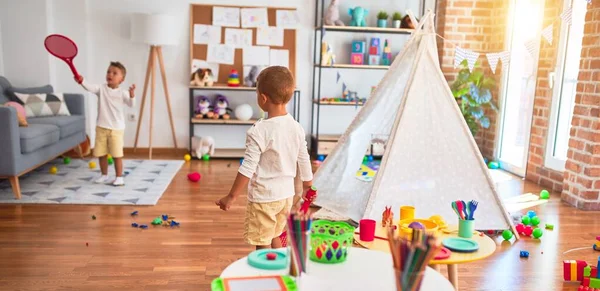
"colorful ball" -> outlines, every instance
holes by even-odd
[[[408,227],[412,229],[425,229],[425,228],[422,223],[418,222],[415,221],[415,222],[410,223]]]
[[[202,159],[205,161],[209,161],[210,160],[210,156],[207,154],[206,154],[202,156]]]
[[[533,231],[533,228],[530,226],[525,226],[524,233],[527,236],[531,236]]]
[[[532,217],[536,216],[536,212],[532,210],[531,210],[527,212],[527,216],[529,216],[530,218],[534,218]]]
[[[193,182],[197,182],[201,179],[201,175],[197,172],[192,173],[188,174],[188,180],[192,181]]]
[[[540,198],[543,199],[549,199],[549,191],[544,189],[544,191],[543,189],[540,193]]]
[[[517,224],[515,227],[515,228],[517,232],[517,233],[522,234],[524,231],[525,226],[522,224]]]
[[[109,165],[113,165],[114,161],[112,157],[109,156],[108,159],[108,163]]]
[[[521,222],[525,225],[530,225],[531,221],[530,222],[530,217],[528,216],[523,216]]]
[[[532,233],[534,238],[539,239],[543,234],[543,233],[542,229],[538,228],[536,228]]]
[[[184,159],[187,163],[188,162],[191,160],[191,155],[187,154],[184,155]]]
[[[502,233],[502,238],[503,236],[504,240],[508,241],[509,240],[513,237],[513,233],[509,230],[504,230]]]
[[[56,166],[52,166],[51,168],[50,166],[49,173],[52,174],[56,174],[58,172],[58,168]]]
[[[88,163],[90,169],[92,169],[96,168],[96,163],[94,161],[90,161],[89,164]]]
[[[320,161],[324,161],[325,160],[325,156],[323,155],[318,155],[317,159]]]
[[[372,155],[369,155],[368,157],[368,161],[373,161],[373,159],[374,159]]]
[[[535,216],[530,219],[531,225],[536,226],[538,226],[540,223],[540,218],[537,216]]]
[[[63,163],[66,164],[70,164],[71,160],[71,158],[69,157],[64,157],[63,159]]]
[[[488,164],[488,168],[491,169],[498,169],[499,167],[499,163],[494,161],[490,161]]]

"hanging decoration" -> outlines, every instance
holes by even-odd
[[[502,68],[503,70],[507,70],[510,62],[510,52],[508,51],[502,51],[504,52],[500,52],[499,54],[502,64]]]
[[[457,46],[455,49],[455,59],[454,66],[455,68],[459,66],[462,61],[466,59],[468,64],[469,70],[472,71],[479,56],[479,53],[475,52],[471,50],[461,48]]]
[[[338,70],[336,80],[336,84],[340,82],[339,81],[341,77],[340,73],[339,72]]]
[[[537,41],[534,39],[530,39],[525,42],[525,47],[531,56],[531,57],[535,59],[537,50],[539,48],[538,45]]]
[[[567,25],[571,25],[572,21],[572,7],[569,7],[568,9],[562,12],[560,16],[562,20],[566,22]]]
[[[500,53],[487,53],[486,56],[491,69],[494,75],[496,72],[496,70],[498,62],[500,57]]]
[[[553,41],[553,24],[550,24],[550,25],[543,29],[542,31],[542,35],[547,42],[551,45],[552,45]]]

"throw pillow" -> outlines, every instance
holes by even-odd
[[[9,87],[6,89],[6,93],[8,94],[11,99],[11,101],[14,101],[18,103],[23,104],[16,95],[16,93],[25,94],[49,94],[53,93],[53,87],[50,85],[44,85],[46,86],[34,87],[25,88],[13,87]]]
[[[23,103],[26,113],[27,118],[28,117],[61,116],[69,116],[71,115],[66,104],[64,100],[63,94],[59,93],[43,94],[23,94],[14,92],[19,100]]]
[[[29,126],[28,125],[26,118],[26,112],[22,105],[16,102],[12,102],[12,101],[4,104],[4,106],[8,107],[12,107],[16,109],[17,113],[17,117],[19,124],[19,126],[25,127]]]

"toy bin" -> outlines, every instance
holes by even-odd
[[[324,220],[319,220],[314,222],[311,228],[310,246],[309,257],[311,261],[322,263],[331,264],[340,263],[345,261],[348,255],[348,250],[352,247],[355,228],[345,222],[336,222]]]

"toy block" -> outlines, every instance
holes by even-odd
[[[369,47],[369,55],[378,55],[380,54],[379,49],[378,47]]]
[[[379,47],[380,45],[380,39],[375,37],[372,37],[370,41],[370,46],[375,46]]]
[[[371,65],[379,65],[380,63],[380,56],[376,55],[369,55],[368,64]]]
[[[352,41],[352,53],[363,53],[364,55],[366,48],[366,43],[363,41]]]
[[[573,261],[566,260],[564,261],[563,262],[563,277],[564,281],[572,281],[571,278],[571,262]]]
[[[590,278],[590,280],[589,287],[594,288],[600,288],[600,279],[596,278]]]
[[[364,54],[360,53],[352,53],[351,56],[351,64],[356,65],[363,65],[364,63]]]
[[[582,281],[584,277],[584,270],[588,265],[586,261],[578,260],[577,261],[577,281]]]
[[[583,276],[586,277],[590,277],[591,275],[591,268],[589,265],[584,268],[584,272]]]
[[[589,287],[590,282],[590,278],[589,277],[585,277],[587,278],[583,278],[585,279],[583,280],[581,285],[587,287]]]
[[[593,266],[591,266],[591,270],[590,277],[593,278],[598,278],[598,271],[597,267]]]

